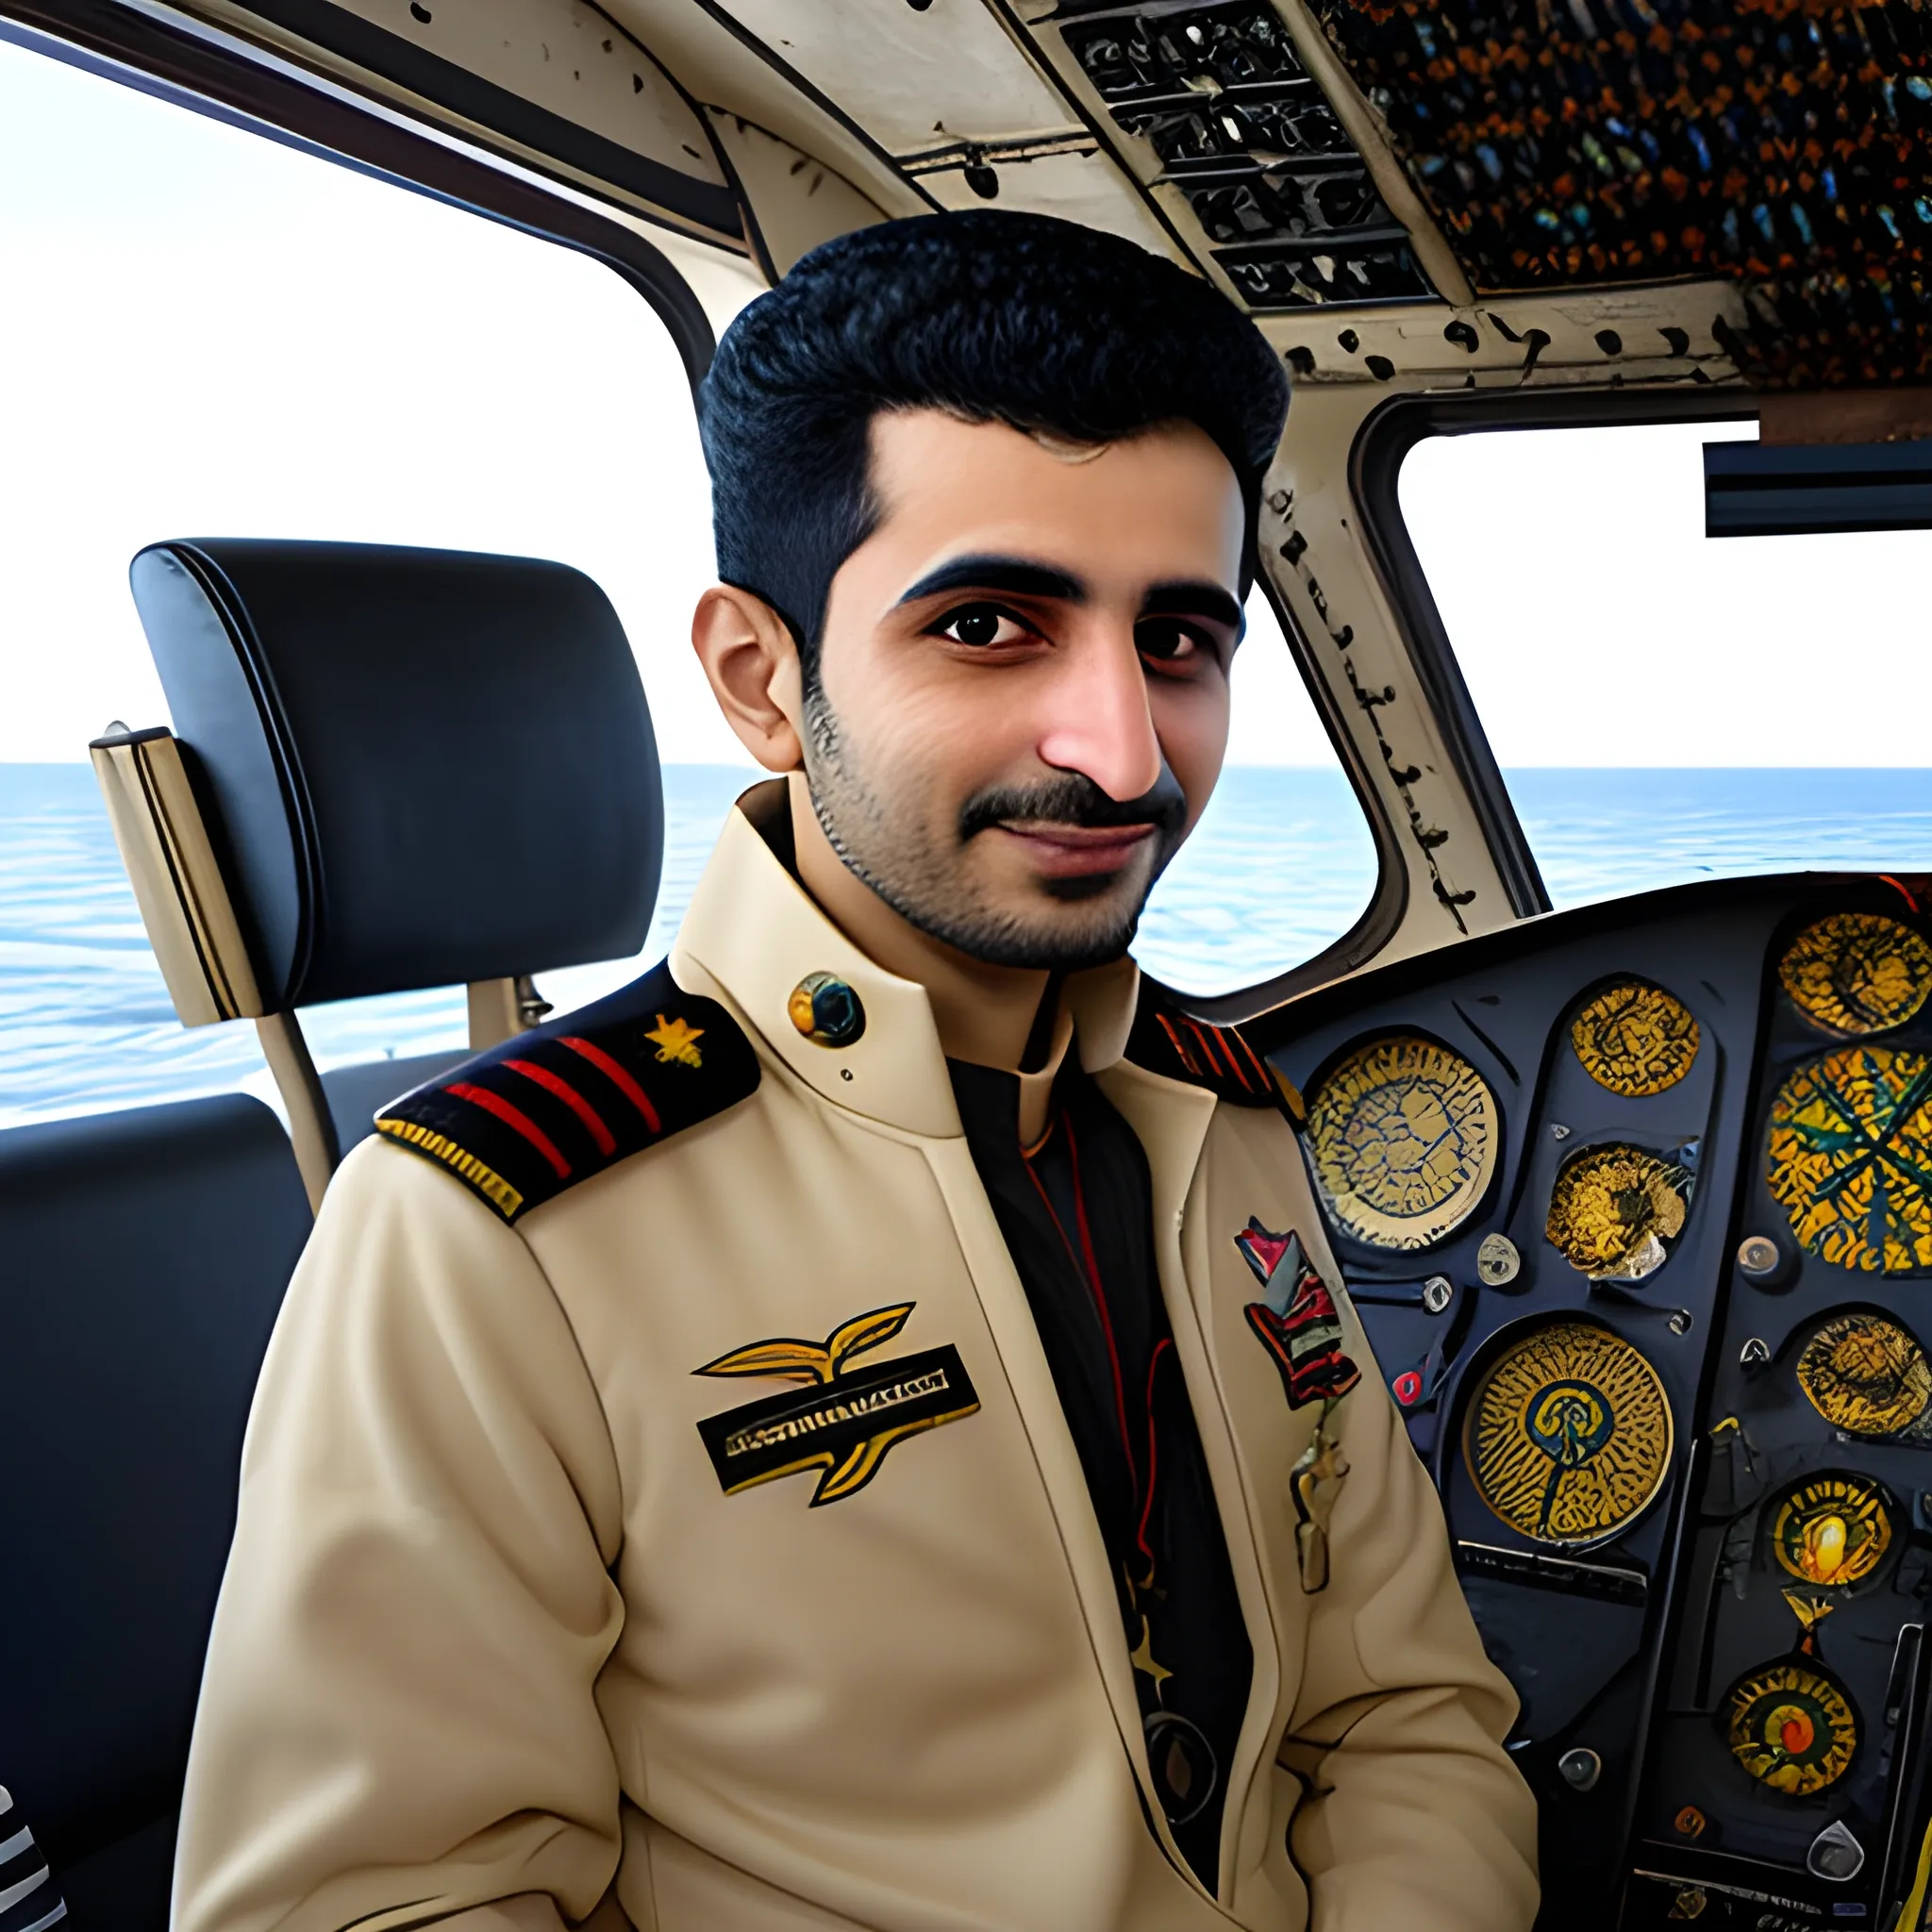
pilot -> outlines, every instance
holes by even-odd
[[[727,331],[700,399],[721,580],[698,603],[692,640],[724,717],[768,772],[731,814],[666,965],[392,1105],[335,1177],[269,1351],[246,1442],[237,1534],[212,1634],[178,1840],[178,1931],[747,1932],[1510,1932],[1535,1913],[1534,1806],[1501,1745],[1516,1709],[1458,1594],[1442,1520],[1326,1248],[1284,1091],[1239,1031],[1199,1024],[1139,974],[1127,951],[1150,889],[1203,811],[1222,764],[1262,483],[1288,402],[1282,369],[1257,331],[1206,284],[1119,238],[991,209],[880,225],[824,245]]]

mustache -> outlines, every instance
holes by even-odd
[[[980,833],[1014,822],[1061,824],[1098,829],[1149,825],[1171,840],[1178,835],[1186,824],[1187,800],[1172,771],[1164,764],[1155,785],[1134,800],[1115,800],[1087,775],[1070,772],[1034,785],[991,787],[974,795],[959,808],[958,830],[962,844]]]

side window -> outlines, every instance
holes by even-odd
[[[1213,996],[1245,990],[1300,965],[1342,937],[1367,909],[1376,887],[1379,865],[1369,825],[1266,598],[1257,587],[1247,601],[1248,630],[1233,662],[1231,729],[1225,768],[1202,820],[1154,890],[1133,951],[1148,973],[1184,991]]]
[[[556,558],[585,570],[611,594],[638,653],[670,772],[672,854],[656,947],[741,775],[742,755],[712,707],[688,646],[689,609],[710,571],[707,495],[689,389],[675,348],[649,308],[612,272],[588,258],[11,47],[0,48],[0,358],[9,371],[0,479],[0,1124],[236,1087],[273,1092],[247,1023],[186,1031],[175,1020],[97,799],[85,744],[117,718],[139,728],[167,717],[126,585],[126,562],[143,543],[173,535],[286,536],[439,545]],[[304,1024],[322,1066],[463,1045],[464,995],[455,988],[311,1010]]]
[[[1709,540],[1705,538],[1701,444],[1756,436],[1748,422],[1495,431],[1432,438],[1408,453],[1397,486],[1404,521],[1549,893],[1558,907],[1717,875],[1831,868],[1926,871],[1932,864],[1932,754],[1916,724],[1932,699],[1932,653],[1923,587],[1932,564],[1932,532],[1890,532]]]

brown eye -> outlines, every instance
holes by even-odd
[[[1136,626],[1136,647],[1144,658],[1165,664],[1181,664],[1201,656],[1208,647],[1193,627],[1176,620],[1148,620]]]
[[[974,647],[984,647],[1019,642],[1031,634],[1027,626],[996,605],[979,604],[961,608],[941,620],[933,629],[936,635]]]

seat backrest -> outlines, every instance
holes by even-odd
[[[269,1109],[238,1096],[0,1133],[0,1543],[14,1588],[0,1591],[0,1774],[45,1847],[79,1925],[163,1932],[176,1815],[206,1641],[233,1525],[243,1425],[267,1340],[330,1166],[382,1102],[445,1068],[447,1055],[316,1074],[291,1014],[303,1003],[468,983],[475,1040],[479,991],[536,970],[629,955],[646,937],[661,863],[662,797],[649,715],[629,645],[607,599],[580,572],[528,559],[358,545],[209,540],[155,545],[135,558],[131,581],[176,727],[101,741],[96,767],[165,739],[174,758],[122,774],[166,782],[170,803],[122,841],[152,935],[162,918],[184,974],[232,941],[246,972],[216,972],[225,997],[195,1002],[192,1024],[254,1015],[289,1108],[294,1148]]]
[[[0,1593],[0,1777],[46,1852],[77,1924],[138,1932],[164,1927],[174,1827],[207,1638],[233,1524],[242,1434],[261,1356],[311,1219],[288,1140],[273,1112],[253,1098],[223,1097],[0,1131],[0,1538],[8,1582]]]
[[[458,983],[468,987],[472,1050],[497,1044],[542,1015],[529,973],[635,954],[647,934],[661,866],[663,805],[657,752],[642,686],[623,627],[603,591],[577,570],[540,559],[378,545],[195,538],[149,545],[130,564],[131,586],[175,727],[111,735],[92,747],[142,910],[178,1010],[188,1024],[252,1015],[283,1099],[308,1196],[318,1204],[343,1146],[366,1129],[366,1115],[344,1136],[337,1119],[348,1102],[394,1097],[379,1070],[363,1081],[320,1081],[293,1013],[303,1005]]]

